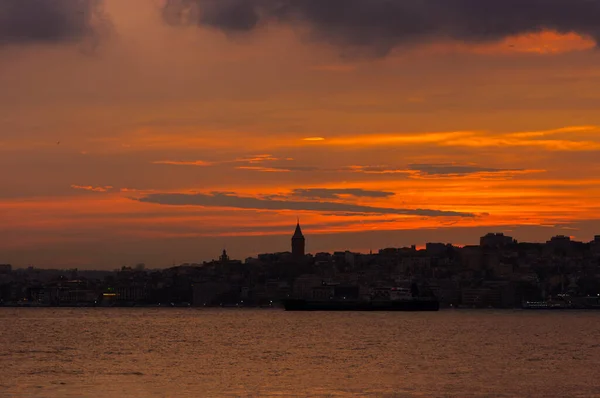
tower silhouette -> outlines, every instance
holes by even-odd
[[[223,249],[222,254],[219,258],[219,261],[223,263],[225,263],[229,262],[229,257],[225,249]]]
[[[305,238],[303,234],[298,220],[294,235],[293,235],[291,240],[292,246],[292,255],[295,257],[303,257],[305,254]]]

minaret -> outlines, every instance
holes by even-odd
[[[299,258],[304,257],[305,253],[305,239],[302,232],[299,223],[299,219],[295,231],[295,232],[292,238],[292,255]]]
[[[225,263],[229,262],[229,256],[227,254],[226,250],[224,249],[222,253],[222,254],[219,259],[221,263]]]

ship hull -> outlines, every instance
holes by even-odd
[[[593,310],[600,310],[600,306],[527,306],[525,305],[521,308],[525,310],[538,311],[561,311],[576,310],[581,311],[586,310],[584,311]]]
[[[290,299],[283,302],[286,311],[406,311],[410,312],[423,311],[439,311],[439,302],[435,300],[418,300],[396,301],[377,302],[359,301],[323,301],[296,299]]]

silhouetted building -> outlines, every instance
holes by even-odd
[[[546,243],[547,248],[556,252],[565,252],[569,251],[572,247],[572,242],[569,236],[562,235],[558,235],[553,237],[548,241]]]
[[[219,260],[221,263],[225,263],[229,262],[229,256],[227,254],[226,250],[224,249],[221,256],[220,256]]]
[[[445,255],[448,251],[448,245],[443,243],[426,243],[426,250],[427,254],[433,257],[440,257]]]
[[[461,258],[464,269],[473,270],[480,270],[483,266],[483,255],[481,247],[477,246],[465,246],[461,251]]]
[[[225,281],[216,281],[206,280],[204,281],[194,282],[192,286],[192,305],[197,306],[209,306],[222,304],[224,294],[231,290],[231,286]]]
[[[294,234],[292,238],[292,255],[295,257],[303,257],[305,254],[305,238],[302,232],[298,221]]]
[[[591,247],[592,253],[596,254],[596,255],[600,254],[600,235],[596,235],[594,238],[594,241],[591,242]]]
[[[488,248],[499,248],[511,245],[511,244],[516,243],[512,237],[506,236],[502,233],[490,233],[480,238],[480,246]]]

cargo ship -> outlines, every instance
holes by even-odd
[[[316,289],[317,294],[313,294],[313,298],[309,299],[301,298],[290,298],[283,301],[285,311],[439,311],[439,300],[432,295],[421,295],[415,284],[410,289],[402,288],[379,288],[371,289],[369,293],[361,296],[358,287],[347,287],[325,285],[320,289]]]

